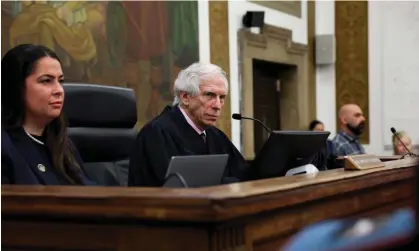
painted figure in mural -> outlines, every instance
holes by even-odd
[[[77,82],[87,82],[133,88],[138,99],[139,127],[161,112],[162,108],[171,102],[173,98],[173,80],[180,70],[199,60],[198,53],[198,16],[197,1],[15,1],[3,2],[1,3],[2,11],[2,51],[6,51],[17,44],[28,43],[45,45],[53,50],[60,56],[67,80]]]
[[[145,79],[151,87],[151,93],[146,112],[146,118],[150,119],[156,116],[161,112],[160,103],[165,99],[171,100],[173,96],[173,80],[180,70],[198,59],[198,52],[197,1],[122,1],[120,2],[109,2],[108,9],[107,34],[115,34],[108,38],[110,59],[114,65],[123,64],[127,85],[136,91],[138,97],[139,88]],[[139,62],[148,62],[148,71],[140,71]],[[163,96],[165,89],[172,94],[167,97]],[[141,76],[142,73],[148,75],[148,77]]]
[[[88,16],[85,6],[86,1],[18,1],[12,3],[12,14],[14,17],[9,32],[10,46],[13,47],[19,44],[26,43],[30,43],[43,45],[57,52],[61,49],[66,53],[62,56],[64,65],[71,63],[69,56],[79,64],[83,64],[86,69],[85,75],[89,74],[88,69],[95,63],[96,57],[96,46],[92,35],[86,23]]]
[[[126,37],[125,44],[120,43],[117,41],[113,40],[114,43],[110,45],[110,53],[123,53],[124,56],[118,55],[113,58],[123,58],[125,77],[128,87],[132,88],[137,93],[137,97],[139,96],[138,91],[143,76],[140,75],[139,62],[144,61],[149,62],[149,83],[151,87],[151,97],[146,112],[146,116],[150,118],[158,114],[160,95],[159,88],[163,83],[163,62],[162,58],[166,51],[168,38],[168,26],[166,2],[160,1],[123,1],[119,2],[110,2],[108,5],[108,20],[107,25],[109,25],[108,30],[112,30],[112,34],[118,33],[117,37]],[[125,23],[118,21],[125,18]],[[113,6],[117,11],[113,13]],[[117,20],[117,25],[112,21]]]
[[[173,89],[174,81],[180,71],[194,62],[198,61],[199,50],[198,27],[198,7],[196,1],[168,1],[169,9],[171,27],[170,31],[171,51],[174,57],[174,62],[170,82],[170,92],[173,97]]]

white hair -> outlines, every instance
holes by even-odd
[[[199,90],[200,85],[203,81],[215,78],[221,78],[224,80],[226,88],[228,92],[228,81],[226,77],[226,73],[218,66],[210,63],[206,63],[196,62],[191,65],[187,68],[179,72],[178,76],[174,82],[174,100],[173,105],[176,105],[180,103],[180,93],[185,92],[193,96],[199,95],[200,89]]]

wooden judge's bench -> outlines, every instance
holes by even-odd
[[[321,220],[358,215],[372,215],[389,212],[400,207],[411,206],[413,202],[414,160],[410,159],[385,161],[385,167],[360,171],[346,171],[339,169],[321,172],[315,175],[302,175],[269,179],[214,187],[195,189],[183,189],[102,187],[2,186],[1,202],[2,218],[2,250],[109,250],[128,251],[150,250],[154,251],[179,250],[185,251],[228,250],[279,250],[289,238],[303,227]]]

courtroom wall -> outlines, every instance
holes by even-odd
[[[257,4],[253,2],[245,1],[229,1],[228,4],[229,9],[228,20],[229,25],[230,67],[230,81],[231,109],[231,113],[235,113],[240,112],[240,97],[241,89],[239,66],[239,53],[237,33],[242,27],[242,18],[246,11],[265,11],[265,23],[276,26],[292,30],[293,37],[293,41],[300,43],[307,44],[307,1],[301,1],[301,15],[299,16],[294,13],[289,14],[285,13],[286,7],[281,11],[277,9],[273,9],[274,6]],[[232,141],[238,149],[241,149],[241,132],[240,121],[232,120],[231,124],[232,132]],[[289,1],[293,3],[297,1]]]
[[[418,82],[419,76],[419,62],[417,58],[419,52],[419,2],[386,2],[368,1],[368,80],[369,102],[369,144],[364,145],[367,152],[382,155],[392,155],[391,144],[391,136],[390,127],[394,127],[398,130],[406,130],[412,137],[414,144],[419,145],[419,114],[416,109],[419,105],[419,86]],[[335,64],[324,66],[317,66],[316,96],[317,108],[317,117],[324,122],[327,130],[331,131],[330,139],[335,136],[337,130],[336,125],[336,87]],[[331,1],[316,1],[316,34],[335,34],[335,3]]]
[[[370,62],[369,66],[370,88],[371,143],[366,149],[371,152],[391,153],[391,135],[390,128],[395,127],[398,131],[405,130],[411,136],[414,144],[419,145],[419,62],[418,58],[419,52],[419,1],[383,2],[369,1],[369,48]]]
[[[336,133],[336,119],[335,112],[336,108],[335,87],[335,67],[334,63],[329,65],[316,66],[316,110],[317,118],[325,124],[325,129],[331,132],[330,139],[334,137]],[[335,35],[335,5],[334,1],[315,1],[315,35]]]

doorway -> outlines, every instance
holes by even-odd
[[[283,64],[266,61],[263,60],[253,59],[253,108],[254,118],[258,119],[272,130],[281,130],[281,89],[287,84],[295,84],[295,82],[290,80],[297,73],[297,67],[294,65]],[[257,154],[266,140],[268,139],[269,134],[261,125],[254,125],[254,153]]]

